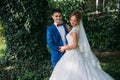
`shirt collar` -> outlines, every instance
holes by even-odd
[[[57,23],[55,21],[54,23],[57,28]]]
[[[57,23],[55,21],[54,23],[57,28]]]

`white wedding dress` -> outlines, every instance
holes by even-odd
[[[97,65],[97,67],[93,65],[89,58],[88,58],[83,54],[85,53],[80,52],[80,50],[78,46],[76,49],[68,50],[66,52],[60,60],[56,65],[54,69],[50,78],[50,80],[115,80],[105,72],[102,70],[100,66],[98,67]],[[79,29],[77,31],[77,27],[75,30],[74,28],[67,34],[66,38],[67,36],[68,44],[70,45],[73,43],[73,39],[71,35],[70,34],[73,30],[73,32],[77,32]]]

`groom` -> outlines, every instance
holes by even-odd
[[[51,57],[53,70],[56,64],[60,59],[62,57],[64,53],[63,51],[63,53],[59,51],[59,47],[67,44],[66,36],[68,32],[68,29],[65,24],[62,23],[62,13],[60,9],[58,8],[57,8],[53,10],[52,13],[52,18],[54,22],[49,28],[48,26],[47,33],[47,43],[51,50]]]

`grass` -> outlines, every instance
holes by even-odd
[[[108,73],[110,75],[116,80],[120,80],[120,75],[119,77],[120,73],[120,68],[119,70],[120,66],[120,63],[119,65],[120,59],[120,52],[109,52],[105,53],[106,52],[102,53],[99,55],[97,55],[101,63],[101,65],[104,71]]]

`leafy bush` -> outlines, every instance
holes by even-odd
[[[88,4],[86,0],[81,0],[83,1],[77,0],[74,1],[70,0],[58,1],[56,2],[52,0],[51,1],[43,0],[31,0],[33,1],[27,0],[2,0],[1,3],[4,3],[0,5],[1,9],[0,10],[0,20],[2,20],[4,25],[6,42],[7,46],[6,52],[4,60],[1,60],[0,71],[0,79],[3,80],[48,80],[49,77],[51,73],[52,69],[51,70],[50,54],[47,50],[46,41],[46,26],[50,25],[52,22],[51,15],[51,10],[56,7],[60,7],[62,9],[63,13],[63,21],[68,24],[69,24],[69,17],[72,11],[76,9],[80,9],[83,14],[83,18],[84,26],[86,30],[88,38],[90,42],[92,49],[95,48],[102,51],[105,50],[120,50],[120,40],[119,42],[120,37],[119,30],[120,20],[119,13],[107,13],[96,15],[89,15],[88,13],[96,9],[92,10],[88,9]],[[119,63],[117,63],[113,64],[113,63],[110,65],[115,65]],[[114,70],[116,71],[116,69],[114,66]],[[108,70],[110,69],[105,69]]]
[[[1,9],[0,18],[4,25],[6,42],[7,46],[5,57],[2,61],[1,59],[0,76],[0,78],[3,80],[17,80],[15,79],[22,80],[37,80],[44,79],[44,77],[48,76],[46,73],[46,68],[50,67],[50,65],[46,65],[51,63],[45,62],[51,57],[49,57],[50,55],[47,50],[46,43],[46,35],[47,17],[48,15],[47,10],[49,10],[48,4],[47,0],[31,0],[33,1],[27,0],[3,0],[0,2],[4,3],[0,5]]]
[[[119,43],[120,45],[120,43],[118,35],[119,37],[120,35],[118,33],[120,32],[118,28],[119,28],[118,26],[120,25],[119,21],[120,21],[119,17],[119,13],[115,12],[113,13],[102,13],[97,15],[99,16],[95,15],[86,15],[84,21],[84,23],[88,37],[89,40],[92,47],[93,48],[95,48],[101,51],[117,51],[115,50],[119,51],[120,49]]]

